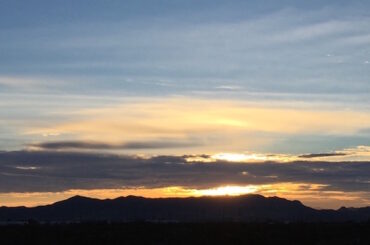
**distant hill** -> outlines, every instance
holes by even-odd
[[[370,207],[358,208],[343,208],[336,210],[318,210],[308,207],[297,201],[292,201],[276,197],[264,197],[260,195],[245,195],[232,197],[227,196],[223,197],[200,197],[178,198],[146,198],[133,196],[121,197],[114,199],[101,200],[79,196],[75,196],[66,200],[49,205],[31,208],[21,207],[0,207],[0,222],[11,222],[33,220],[44,222],[66,222],[99,221],[129,222],[140,221],[165,222],[219,222],[223,221],[240,222],[344,222],[351,221],[355,222],[366,221],[370,221]]]

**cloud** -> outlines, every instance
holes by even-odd
[[[369,134],[366,130],[370,122],[370,113],[360,106],[348,109],[343,105],[337,105],[317,103],[311,104],[292,100],[280,101],[246,101],[235,99],[184,97],[179,96],[160,98],[152,96],[145,98],[136,97],[126,98],[72,95],[62,96],[30,94],[26,95],[1,94],[0,99],[2,106],[0,113],[0,142],[2,150],[11,150],[20,149],[26,145],[47,141],[76,141],[104,143],[118,145],[124,142],[138,142],[170,140],[182,142],[190,142],[199,147],[191,148],[197,151],[177,151],[178,148],[163,148],[154,153],[159,154],[207,153],[252,151],[259,152],[285,152],[290,153],[329,152],[334,150],[367,143]],[[140,150],[140,153],[148,153],[148,148]],[[44,107],[47,100],[48,106]]]
[[[201,145],[199,142],[181,141],[169,140],[159,140],[157,141],[132,141],[120,144],[114,144],[94,142],[80,141],[63,141],[47,142],[36,144],[28,145],[32,148],[37,148],[47,150],[126,150],[149,149],[177,148],[193,147]]]
[[[39,83],[39,81],[31,79],[23,78],[12,77],[8,77],[0,76],[0,85],[6,86],[9,87],[29,87],[34,86]]]
[[[66,81],[66,79],[62,80],[50,77],[34,76],[36,77],[18,76],[2,76],[0,73],[0,88],[3,87],[8,90],[11,91],[24,92],[22,91],[31,92],[35,92],[50,91],[51,88],[60,88],[65,85],[72,81]]]
[[[340,156],[344,156],[348,155],[346,153],[342,153],[338,152],[339,153],[334,152],[336,153],[316,153],[301,155],[298,157],[303,158],[319,158],[323,157]]]
[[[272,38],[272,40],[279,41],[291,42],[308,40],[322,37],[326,36],[330,36],[335,34],[348,32],[353,29],[353,23],[349,22],[341,21],[329,21],[321,23],[308,25],[309,26],[300,26],[299,28],[287,31],[287,32],[279,34]]]
[[[201,99],[190,97],[173,97],[164,99],[150,98],[105,106],[75,110],[70,112],[71,117],[45,126],[45,122],[28,130],[26,135],[42,135],[55,132],[73,136],[73,140],[80,140],[88,142],[107,142],[111,144],[121,144],[122,140],[130,142],[154,141],[169,138],[178,141],[195,138],[200,139],[204,142],[203,152],[209,152],[206,147],[212,148],[212,152],[219,151],[221,147],[227,147],[221,151],[230,150],[234,151],[256,146],[270,144],[272,140],[276,140],[276,135],[316,134],[321,135],[351,135],[370,124],[370,115],[365,111],[353,111],[325,108],[321,109],[311,108],[292,108],[282,104],[253,103],[235,100]],[[87,146],[93,148],[91,144]]]
[[[230,162],[219,160],[208,162],[186,162],[186,156],[160,156],[143,158],[136,156],[121,156],[108,154],[41,151],[15,151],[0,153],[0,193],[21,192],[55,192],[76,189],[83,189],[88,190],[95,189],[156,188],[178,186],[194,189],[202,189],[228,185],[259,185],[285,183],[311,183],[325,186],[323,190],[332,191],[358,191],[369,192],[368,186],[370,179],[370,162],[321,162],[297,161],[288,163],[270,162],[250,163]]]
[[[214,88],[221,90],[240,90],[244,89],[240,86],[234,85],[219,85],[221,86],[217,86]]]

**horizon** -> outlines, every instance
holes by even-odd
[[[28,2],[4,0],[0,5],[0,206],[34,206],[52,203],[75,195],[103,198],[132,195],[148,197],[231,196],[254,194],[297,200],[312,208],[370,207],[370,3],[365,0],[308,1],[300,0],[264,1],[220,0],[154,1],[136,0],[118,1],[80,0],[55,3],[45,0]]]

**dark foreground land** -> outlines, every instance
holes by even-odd
[[[126,223],[106,224],[108,223],[84,223],[82,224],[42,224],[12,225],[0,226],[0,244],[4,245],[9,244],[285,244],[303,245],[305,244],[316,245],[333,244],[337,245],[352,244],[359,244],[370,245],[370,223],[302,223],[288,224],[234,223]]]

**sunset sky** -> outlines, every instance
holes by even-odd
[[[301,200],[306,205],[317,208],[338,208],[342,206],[370,206],[370,1],[266,0],[241,1],[207,0],[98,0],[60,1],[38,0],[27,1],[0,0],[0,206],[32,206],[51,203],[77,194],[100,198],[112,198],[129,195],[152,197],[178,197],[212,195],[236,195],[253,193]]]

